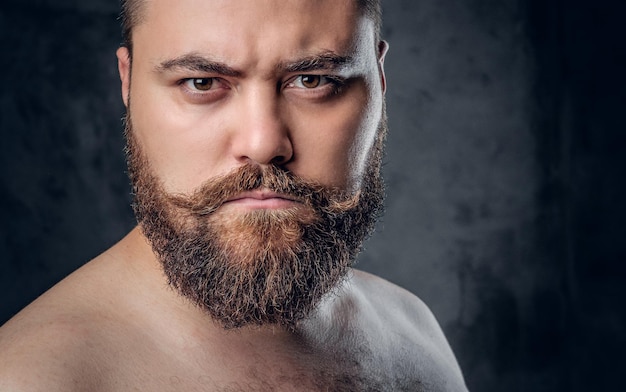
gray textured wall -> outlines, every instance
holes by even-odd
[[[626,101],[623,70],[626,65],[625,29],[619,19],[626,7],[618,2],[514,0],[411,0],[384,1],[384,36],[392,46],[387,61],[390,132],[385,170],[388,187],[387,212],[361,258],[359,266],[387,278],[416,293],[432,308],[447,334],[473,391],[553,391],[614,390],[624,364],[625,315],[621,305],[626,289],[625,247],[620,230],[626,211],[623,203],[625,166],[622,115]],[[0,141],[0,322],[7,319],[51,285],[120,238],[133,225],[123,156],[120,118],[122,114],[114,53],[119,41],[116,0],[5,0],[0,8]]]

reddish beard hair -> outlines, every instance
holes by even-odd
[[[224,176],[211,179],[189,195],[171,194],[165,191],[162,184],[153,172],[134,134],[129,112],[125,121],[126,148],[129,172],[134,194],[133,208],[139,224],[161,263],[170,285],[180,294],[205,311],[217,322],[227,329],[251,325],[278,324],[292,328],[318,305],[322,297],[338,286],[354,262],[363,242],[371,233],[382,210],[384,191],[380,170],[383,144],[386,131],[384,115],[360,190],[350,193],[304,180],[277,166],[245,165]],[[240,193],[262,188],[285,195],[298,201],[293,208],[277,210],[261,210],[242,213],[225,213],[219,208],[224,202]]]

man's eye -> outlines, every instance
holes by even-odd
[[[290,83],[293,87],[300,88],[310,89],[317,88],[332,82],[329,77],[324,76],[320,75],[301,75],[297,77]]]
[[[189,89],[197,91],[210,91],[213,86],[214,82],[214,78],[190,78],[192,79],[187,79],[183,82]]]
[[[322,78],[321,76],[317,75],[304,75],[299,77],[301,83],[304,87],[309,88],[314,88],[319,86],[321,82]]]

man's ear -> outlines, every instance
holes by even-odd
[[[118,61],[118,69],[120,77],[121,83],[121,93],[124,104],[128,109],[129,102],[130,86],[131,66],[130,53],[127,47],[120,47],[116,53]]]
[[[382,40],[378,44],[378,62],[379,72],[382,90],[383,94],[385,93],[386,89],[386,79],[384,69],[384,60],[389,48],[389,44],[386,41]]]

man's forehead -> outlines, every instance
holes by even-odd
[[[236,11],[234,16],[239,16],[236,21],[235,26],[246,22],[245,16],[272,16],[268,19],[279,19],[286,14],[291,19],[303,17],[324,22],[331,15],[355,17],[362,12],[359,0],[234,0],[130,0],[137,4],[135,8],[138,16],[137,20],[138,24],[150,19],[155,13],[162,12],[170,15],[182,9],[193,10],[193,16],[205,17],[207,22],[215,22],[233,15],[231,11]],[[253,21],[259,23],[266,21],[260,18]]]
[[[138,10],[145,10],[150,8],[156,4],[162,4],[169,8],[185,2],[190,3],[194,6],[200,6],[207,5],[218,9],[225,5],[231,5],[239,2],[243,7],[253,5],[258,5],[264,8],[272,8],[277,10],[286,7],[296,7],[300,9],[304,12],[318,10],[334,5],[340,9],[345,5],[356,10],[362,8],[360,0],[253,0],[162,0],[126,0],[130,3],[133,3]]]
[[[373,40],[373,23],[360,14],[354,0],[265,0],[261,1],[237,0],[151,0],[146,3],[142,22],[135,31],[135,49],[142,51],[142,46],[150,47],[152,60],[160,63],[191,53],[214,56],[218,60],[230,63],[257,62],[263,60],[274,61],[273,68],[280,62],[297,61],[322,52],[334,53],[336,57],[358,57],[358,46],[365,40]]]

